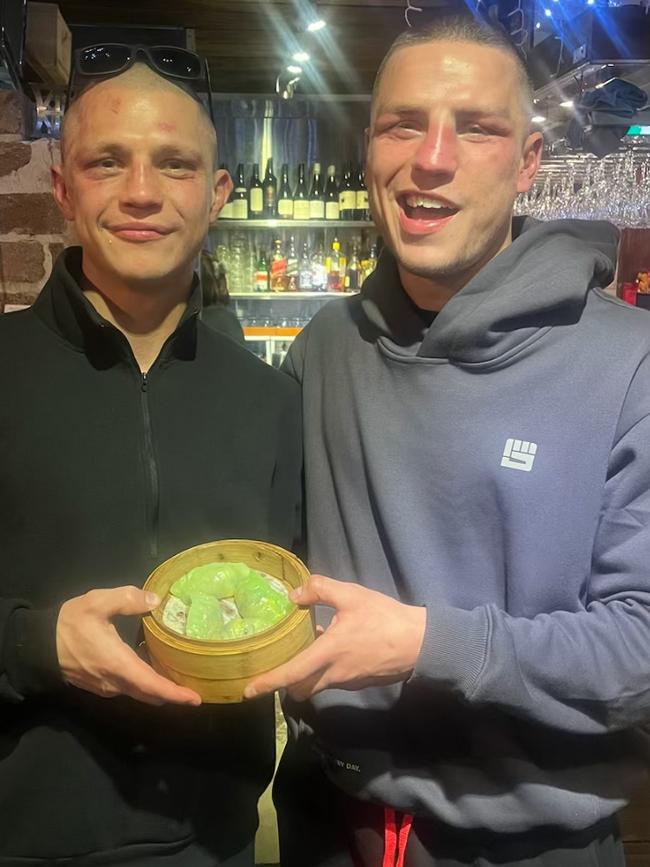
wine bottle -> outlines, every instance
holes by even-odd
[[[248,192],[244,177],[244,163],[239,163],[237,167],[233,195],[233,219],[246,220],[248,217]]]
[[[298,287],[300,291],[307,292],[313,291],[313,280],[312,261],[310,256],[308,243],[305,241],[303,245],[303,250],[299,265]]]
[[[277,215],[277,197],[278,193],[277,184],[277,179],[273,172],[273,158],[267,160],[266,172],[263,184],[263,200],[264,204],[263,211],[264,218],[269,219],[274,219]]]
[[[282,292],[286,290],[287,284],[287,260],[282,250],[282,241],[278,237],[274,242],[274,251],[272,257],[270,275],[270,285],[271,291],[278,292]]]
[[[277,213],[279,218],[284,219],[293,219],[293,198],[289,182],[289,178],[288,163],[283,163],[281,170],[281,177],[280,186],[278,194],[277,207]]]
[[[293,216],[295,220],[310,220],[310,204],[305,181],[305,163],[300,163],[298,169],[298,182],[294,193],[293,206]]]
[[[298,291],[299,266],[298,259],[295,247],[295,239],[292,235],[289,240],[286,262],[287,262],[287,269],[286,273],[287,281],[286,290],[290,292]]]
[[[259,164],[254,162],[249,187],[249,219],[259,219],[263,217],[264,209],[264,201],[263,188],[259,176]]]
[[[267,259],[263,248],[260,248],[260,251],[256,266],[255,279],[255,289],[259,292],[269,292],[269,272]]]
[[[357,178],[356,193],[356,212],[355,219],[365,221],[370,220],[368,196],[363,167],[359,165]]]
[[[320,163],[314,163],[313,170],[313,176],[310,194],[310,219],[321,220],[325,218],[325,209],[324,194],[321,176],[321,168]]]
[[[325,219],[330,220],[339,220],[339,205],[338,188],[336,180],[335,167],[333,164],[328,167],[328,176],[325,191]]]
[[[356,203],[356,193],[354,189],[351,176],[352,172],[351,163],[346,165],[342,181],[339,188],[339,215],[341,220],[353,220],[355,215]]]

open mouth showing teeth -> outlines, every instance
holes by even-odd
[[[442,202],[421,196],[410,195],[401,198],[400,203],[407,217],[414,219],[420,219],[429,221],[449,217],[457,213],[458,209],[453,207],[444,205]]]

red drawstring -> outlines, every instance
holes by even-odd
[[[385,807],[385,841],[383,867],[404,867],[406,850],[409,835],[412,827],[413,817],[407,814],[401,814],[401,821],[398,829],[397,818],[398,814],[391,808]]]

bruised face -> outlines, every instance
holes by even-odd
[[[215,219],[228,196],[231,182],[226,172],[214,170],[215,136],[196,102],[178,88],[145,70],[130,77],[128,73],[94,86],[81,96],[65,130],[64,164],[53,172],[54,195],[66,219],[72,220],[83,251],[83,272],[98,288],[117,282],[152,290],[162,284],[191,278],[194,260],[203,243],[210,221]]]
[[[539,164],[542,141],[540,133],[530,134],[515,64],[508,54],[496,48],[467,42],[439,41],[398,48],[385,65],[375,96],[368,138],[367,181],[373,217],[403,271],[460,286],[509,243],[512,208],[518,194],[530,188]]]

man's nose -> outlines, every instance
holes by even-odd
[[[422,172],[451,176],[456,172],[458,159],[458,147],[456,131],[452,124],[436,123],[430,125],[416,152],[413,164],[414,168]]]
[[[154,167],[144,161],[133,164],[126,175],[123,196],[124,204],[141,208],[156,207],[160,204],[162,195],[160,181],[158,174]]]

